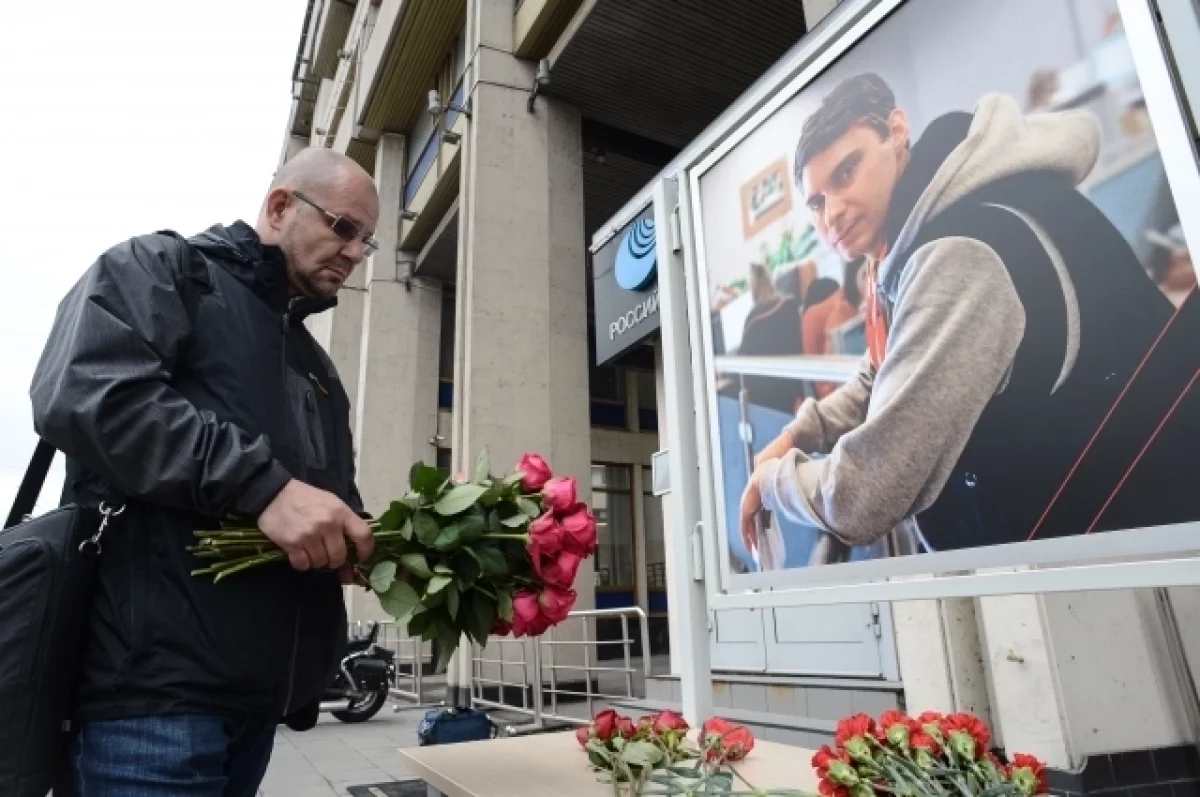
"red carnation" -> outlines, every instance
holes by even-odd
[[[823,771],[828,769],[830,763],[838,758],[837,754],[827,745],[824,745],[815,753],[812,759],[811,764],[821,777],[824,777]]]
[[[989,729],[981,720],[972,715],[964,713],[955,713],[944,718],[941,725],[944,734],[948,737],[952,738],[959,734],[966,735],[958,737],[965,740],[958,743],[961,748],[960,753],[966,757],[976,759],[986,751],[991,740]],[[967,737],[972,744],[966,742]]]
[[[913,733],[910,739],[910,744],[913,749],[926,751],[930,753],[936,753],[939,749],[938,742],[931,736],[923,732]]]
[[[893,710],[884,713],[880,718],[877,736],[881,741],[885,741],[902,748],[907,747],[913,733],[921,732],[921,726],[914,720],[902,712]]]
[[[875,721],[869,716],[861,713],[842,720],[838,724],[835,740],[839,746],[843,746],[853,738],[875,735]]]
[[[819,794],[823,797],[850,797],[850,791],[844,786],[834,784],[826,779],[822,779],[819,784]]]
[[[1027,754],[1018,753],[1014,755],[1010,771],[1010,776],[1013,783],[1027,795],[1044,794],[1048,792],[1048,784],[1046,776],[1044,763],[1035,757]]]

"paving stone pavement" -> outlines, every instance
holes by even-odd
[[[349,786],[373,784],[412,779],[413,775],[405,770],[397,753],[398,748],[417,746],[416,728],[427,709],[404,708],[395,713],[387,706],[368,722],[354,725],[344,723],[324,714],[317,726],[310,731],[298,733],[283,727],[279,731],[269,768],[259,791],[260,797],[345,797]]]

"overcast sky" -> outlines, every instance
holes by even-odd
[[[7,3],[0,24],[0,140],[4,146],[0,186],[0,455],[0,511],[6,515],[35,442],[27,390],[59,299],[103,250],[131,236],[167,228],[191,235],[215,223],[254,218],[280,156],[290,103],[291,76],[306,0],[211,0],[173,3],[160,0],[62,0],[53,4]],[[61,486],[61,461],[57,461],[39,509],[54,504]]]

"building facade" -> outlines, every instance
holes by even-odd
[[[457,472],[486,446],[496,463],[515,462],[526,449],[542,452],[559,472],[576,474],[600,521],[600,550],[578,575],[579,608],[639,606],[652,617],[651,653],[669,653],[669,669],[647,687],[650,699],[674,703],[684,657],[669,585],[678,582],[676,549],[691,531],[674,522],[676,494],[654,495],[651,457],[669,448],[664,353],[651,277],[609,251],[630,236],[674,234],[650,223],[650,186],[748,91],[830,26],[848,26],[873,3],[825,0],[713,3],[687,0],[310,0],[295,63],[292,109],[282,159],[308,145],[344,151],[373,174],[381,194],[380,249],[344,288],[337,308],[312,322],[351,390],[361,491],[369,509],[377,509],[405,488],[409,464],[420,459]],[[1196,688],[1179,682],[1170,664],[1171,639],[1149,591],[712,611],[708,625],[715,705],[777,739],[811,746],[826,740],[840,716],[895,708],[976,711],[993,723],[1004,747],[1038,753],[1062,770],[1086,768],[1088,790],[1127,784],[1103,755],[1158,748],[1162,762],[1173,761],[1193,733],[1187,709]],[[797,297],[822,280],[844,293],[852,281],[839,263],[821,261],[789,223],[803,209],[787,188],[792,170],[768,159],[746,182],[737,273],[713,300],[713,317],[752,313],[750,260],[770,267],[772,295]],[[994,12],[997,27],[1027,14],[1069,34],[1083,61],[1094,61],[1121,15],[1117,0],[1019,0]],[[1200,597],[1187,588],[1170,594],[1190,661],[1200,662]],[[866,345],[852,310],[831,336],[830,353],[859,354]],[[971,3],[912,0],[907,4],[949,19]],[[1054,37],[1037,38],[1064,81],[1072,72]],[[349,604],[354,620],[380,616],[370,597],[356,592]],[[961,49],[943,64],[927,51],[904,56],[948,75]],[[1187,782],[1188,767],[1154,782]]]

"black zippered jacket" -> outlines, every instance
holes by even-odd
[[[103,254],[63,300],[30,389],[37,433],[68,456],[64,501],[126,503],[126,509],[104,535],[96,590],[86,627],[75,718],[81,721],[176,713],[283,716],[313,705],[333,675],[347,635],[340,579],[333,572],[296,572],[284,562],[237,575],[217,584],[189,573],[203,564],[187,551],[195,532],[233,514],[256,518],[291,477],[333,492],[359,512],[363,511],[354,482],[348,398],[330,361],[301,322],[309,314],[329,308],[334,300],[289,300],[284,256],[278,248],[261,244],[253,228],[241,222],[215,227],[187,242],[170,232],[134,238]]]

